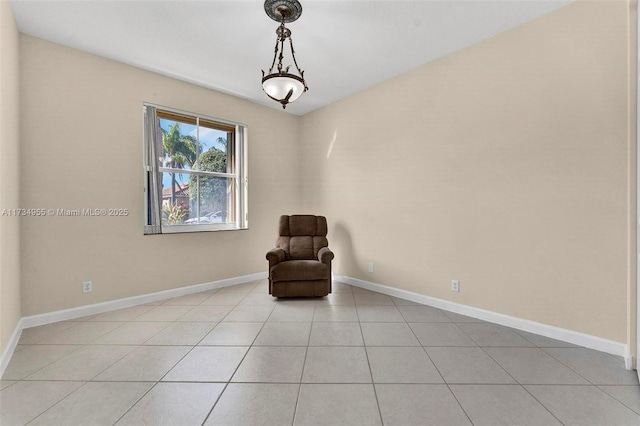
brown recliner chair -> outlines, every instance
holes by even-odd
[[[331,292],[331,262],[334,255],[328,247],[326,218],[322,216],[306,215],[282,215],[279,221],[279,236],[276,241],[276,247],[267,252],[266,257],[269,262],[269,293],[275,297],[325,296]]]

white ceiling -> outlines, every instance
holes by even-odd
[[[10,0],[18,27],[21,32],[138,67],[234,95],[261,104],[281,109],[279,104],[267,98],[261,88],[261,69],[267,70],[272,61],[278,24],[266,16],[261,0],[204,1],[172,0],[168,1],[60,0]],[[476,0],[352,1],[302,0],[303,12],[300,20],[287,25],[291,30],[298,63],[304,72],[310,90],[286,109],[299,116],[421,65],[483,40],[568,4],[572,0]],[[292,61],[287,54],[285,62]]]

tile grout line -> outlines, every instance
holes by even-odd
[[[305,353],[302,366],[302,370],[300,374],[300,380],[298,386],[298,391],[296,396],[296,400],[294,406],[293,415],[291,425],[295,425],[296,416],[297,416],[301,390],[303,382],[304,372],[307,360],[307,357],[310,345],[311,335],[313,328],[313,320],[314,320],[318,304],[317,301],[314,305],[314,310],[311,321],[311,325],[309,331],[309,335],[307,340],[307,344],[305,349]]]
[[[222,397],[222,396],[226,390],[230,383],[230,381],[229,381],[224,384],[224,386],[222,390],[218,395],[216,399],[213,403],[211,407],[208,411],[206,415],[201,424],[201,426],[204,426],[211,415],[215,407]]]
[[[67,356],[72,354],[80,350],[85,346],[83,345],[76,345],[79,346],[79,347],[66,354],[65,354],[59,358],[54,360],[38,369],[20,378],[15,380],[16,382],[23,381],[27,381],[26,378],[42,370],[59,361]],[[62,345],[48,345],[51,346],[64,346]],[[77,346],[75,345],[69,344],[68,346]],[[2,379],[8,381],[13,379]],[[43,345],[41,346],[45,346],[47,345]]]
[[[456,326],[460,329],[462,333],[468,336],[471,340],[475,342],[482,351],[507,374],[515,381],[515,383],[528,393],[530,395],[550,414],[561,424],[565,424],[561,421],[560,421],[550,409],[543,404],[522,384],[514,377],[496,360],[482,346],[471,336],[461,327],[456,323]],[[526,341],[534,345],[535,349],[538,347],[523,336],[520,336]]]
[[[26,381],[27,377],[37,373],[46,368],[60,361],[68,356],[77,352],[83,349],[110,332],[114,331],[123,326],[127,322],[123,322],[119,326],[102,334],[94,339],[87,343],[81,343],[55,344],[47,344],[52,346],[80,346],[72,351],[49,363],[21,378],[19,381]],[[78,324],[61,331],[54,334],[57,335],[77,327],[83,323],[89,323],[89,321],[81,321],[83,322],[78,322]],[[41,346],[48,345],[46,344],[42,344]],[[34,345],[29,346],[36,346],[36,344],[32,344]],[[120,360],[120,357],[116,362]],[[87,380],[88,383],[91,380]]]
[[[415,333],[402,313],[402,311],[400,311],[407,325],[413,334],[420,344],[420,346],[440,376],[444,384],[447,388],[453,397],[460,408],[463,412],[472,426],[474,424],[469,415],[451,388],[449,383],[446,380],[439,369],[418,337]]]
[[[147,394],[159,383],[182,361],[191,353],[208,334],[208,333],[200,339],[195,345],[166,345],[167,346],[191,346],[191,348],[158,379],[153,386],[119,417],[117,421],[118,421],[123,417]],[[209,416],[215,405],[226,388],[233,375],[230,378],[226,383],[223,389],[209,411],[209,414],[205,417],[205,421]],[[193,306],[193,308],[171,322],[174,323],[180,323],[179,319],[193,310],[197,306],[209,306],[207,305],[202,305],[204,299],[199,305],[185,305],[188,306]],[[217,325],[221,323],[224,318],[231,312],[232,308],[228,313],[223,316],[209,332],[214,329]],[[248,349],[247,351],[238,365],[238,367],[248,352]],[[181,305],[165,305],[168,306],[183,306]],[[211,295],[216,295],[217,291]],[[145,341],[145,342],[155,336],[155,335]],[[165,306],[163,304],[157,306]],[[204,383],[202,382],[194,382],[197,383]],[[166,346],[164,345],[157,345],[160,346]],[[244,299],[245,295],[241,300]],[[170,326],[168,325],[165,329]]]
[[[257,337],[264,327],[267,321],[264,321],[260,329],[254,338],[252,342],[248,347],[247,350],[229,378],[226,382],[223,388],[209,410],[208,410],[207,414],[203,420],[201,426],[204,426],[211,415],[216,406],[231,383],[231,381],[242,363],[253,346]],[[241,302],[243,300],[257,287],[258,283],[254,288],[238,301],[228,313],[222,318],[218,324],[222,323],[222,322],[227,315],[235,309]],[[199,344],[206,336],[206,335],[197,343]],[[269,315],[270,316],[273,311],[273,309]]]
[[[607,386],[633,387],[637,388],[640,392],[640,386],[636,385],[596,385],[594,386],[604,392],[611,397],[629,409],[640,416],[640,410],[636,410],[630,407],[625,403],[609,393],[605,390],[601,388]]]
[[[464,334],[477,344],[477,346],[485,355],[489,357],[489,359],[497,365],[516,383],[514,384],[520,384],[520,382],[514,377],[499,363],[485,350],[483,346],[481,346],[479,342],[470,335],[464,331],[465,330],[461,327],[456,323],[455,322],[456,325],[462,332]]]
[[[520,384],[520,385],[524,390],[528,394],[549,413],[561,424],[564,425],[564,424],[552,411],[530,392],[525,385]]]
[[[66,395],[55,403],[34,417],[26,423],[27,425],[32,423],[34,421],[59,404],[67,398],[86,386],[89,382],[85,382],[84,384],[78,387],[78,388]]]
[[[125,411],[113,424],[115,425],[119,421],[129,413],[140,401],[156,387],[169,372],[173,370],[173,368],[181,362],[188,354],[192,352],[194,348],[198,345],[201,340],[204,339],[204,335],[196,344],[191,347],[191,349],[186,352],[172,367],[168,369],[166,373],[159,379]],[[192,309],[173,321],[168,325],[157,333],[152,336],[143,342],[140,347],[145,347],[144,344],[145,343],[167,328],[171,325],[179,322],[178,319],[190,312],[197,306],[200,306],[204,300],[199,304],[194,306]],[[190,346],[188,345],[165,345],[168,346]],[[226,384],[224,390],[218,395],[218,399],[220,397],[226,388]],[[157,306],[164,306],[166,302]],[[137,318],[144,314],[140,314]],[[113,367],[118,361],[112,365]],[[174,306],[172,305],[165,305],[168,306]],[[164,345],[157,345],[160,346],[166,346]],[[218,292],[216,291],[212,295]],[[213,327],[212,329],[216,327]],[[206,300],[209,298],[205,299]],[[217,398],[216,401],[217,403]],[[213,410],[213,405],[212,408]]]
[[[484,347],[479,346],[483,351],[488,356],[508,374],[516,382],[517,386],[521,387],[527,393],[535,400],[552,416],[561,424],[565,425],[549,408],[540,401],[526,388],[524,384],[523,384],[509,373],[497,360],[492,357],[490,353],[485,350]],[[540,348],[535,347],[536,349]]]
[[[158,385],[159,381],[157,381],[146,391],[133,403],[113,422],[113,425],[117,424],[120,420],[136,406],[144,397],[148,394]],[[92,382],[95,383],[101,383],[99,382]]]
[[[566,364],[566,363],[559,359],[551,353],[550,353],[544,348],[538,348],[542,351],[549,356],[575,373],[580,377],[584,379],[589,383],[594,386],[597,386],[597,384],[593,382],[570,366]],[[548,349],[555,349],[553,348],[545,348]],[[557,349],[564,349],[562,348],[554,348]]]
[[[378,413],[381,425],[384,425],[384,421],[378,397],[372,370],[367,350],[367,346],[362,328],[362,324],[360,320],[358,309],[358,305],[355,299],[355,293],[354,295],[354,303],[356,314],[357,319],[363,342],[363,347],[365,354],[370,375],[371,379],[371,385],[373,389],[375,399],[378,410]]]

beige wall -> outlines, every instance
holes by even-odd
[[[130,212],[129,217],[58,217],[24,218],[22,225],[22,304],[24,316],[266,271],[265,252],[274,245],[279,214],[297,211],[299,204],[297,118],[282,112],[38,39],[21,35],[22,95],[22,206],[36,208],[127,208]],[[249,198],[249,230],[152,236],[143,236],[142,106],[145,101],[248,124]],[[81,282],[93,280],[93,293],[82,294]]]
[[[628,90],[629,78],[628,2],[577,2],[506,33],[419,68],[303,117],[301,127],[303,154],[302,179],[309,195],[303,202],[304,209],[324,213],[331,219],[330,242],[336,253],[336,273],[627,343],[631,261],[629,214],[634,212],[635,154],[629,124]],[[461,293],[450,291],[451,279],[461,280]],[[366,271],[370,260],[377,265],[373,276]]]
[[[2,57],[0,64],[0,212],[4,209],[14,209],[20,207],[19,199],[20,189],[19,154],[19,36],[9,4],[6,0],[0,0],[0,50]],[[20,282],[20,240],[19,231],[20,221],[18,217],[0,216],[0,355],[4,351],[21,317]]]
[[[629,37],[629,9],[626,1],[575,3],[530,23],[300,118],[28,36],[21,36],[21,208],[129,208],[127,218],[26,218],[22,220],[22,316],[31,315],[267,270],[264,253],[273,243],[278,214],[297,211],[324,213],[331,219],[330,241],[336,255],[334,272],[631,344],[634,336],[629,325],[634,314],[635,204],[635,141],[630,98],[633,37]],[[142,102],[146,101],[246,123],[249,127],[250,231],[150,236],[142,236]],[[1,307],[12,306],[10,332],[16,326],[20,288],[14,285],[10,304],[3,288]],[[93,279],[95,292],[83,296],[80,282]],[[450,279],[460,279],[462,292],[450,292]],[[4,57],[7,27],[3,15],[2,32]],[[365,272],[369,261],[376,262],[376,274]],[[8,241],[2,228],[3,250]],[[20,282],[17,269],[12,282]]]

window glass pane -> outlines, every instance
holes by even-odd
[[[162,215],[162,225],[176,225],[181,224],[188,220],[191,203],[189,185],[189,174],[185,173],[180,173],[162,172],[162,207],[161,211]]]
[[[201,150],[198,167],[199,170],[228,173],[227,164],[228,152],[227,147],[230,142],[229,132],[205,126],[200,126],[198,130]]]
[[[226,152],[222,150],[215,147],[212,147],[207,150],[201,153],[199,157],[199,170],[203,171],[214,172],[227,173],[228,156],[227,156]]]
[[[198,148],[197,137],[197,129],[195,125],[179,121],[160,118],[160,126],[162,130],[162,152],[160,156],[163,158],[163,167],[190,170],[193,168],[197,157],[197,153],[202,151]]]
[[[231,178],[204,176],[198,176],[199,200],[199,204],[201,215],[207,217],[206,223],[228,223],[235,222],[235,179]]]

